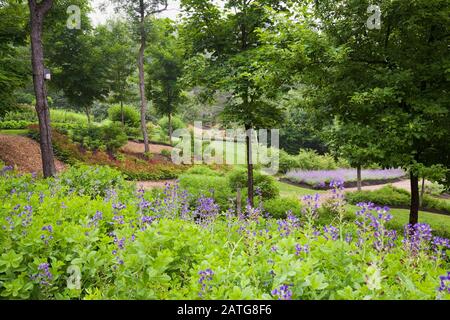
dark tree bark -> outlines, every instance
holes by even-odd
[[[357,190],[360,191],[361,191],[362,187],[361,169],[361,165],[358,165],[357,168]]]
[[[141,103],[140,114],[141,112],[141,128],[143,136],[144,141],[145,153],[148,153],[150,151],[149,146],[149,142],[146,124],[146,119],[147,101],[145,93],[145,88],[144,65],[144,55],[146,44],[145,19],[145,11],[144,0],[140,0],[140,40],[141,44],[140,45],[138,61],[139,75],[139,84]]]
[[[246,151],[247,156],[246,160],[247,164],[247,180],[248,198],[249,204],[252,208],[254,205],[254,194],[253,173],[252,151],[252,131],[250,127],[246,126],[245,128],[247,132],[246,137]]]
[[[38,116],[40,135],[40,146],[44,178],[55,176],[56,172],[52,142],[52,136],[50,122],[50,116],[47,98],[44,75],[44,56],[42,40],[42,36],[44,17],[53,5],[53,0],[44,0],[39,3],[35,0],[28,0],[30,12],[31,35],[32,65],[34,90],[36,98],[36,104],[35,108]]]
[[[411,191],[411,201],[409,224],[414,225],[419,222],[418,221],[419,211],[419,177],[411,171],[410,175]]]

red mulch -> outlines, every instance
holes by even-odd
[[[35,141],[26,137],[14,135],[0,135],[0,159],[7,165],[15,166],[19,172],[26,173],[42,173],[42,163],[39,144]],[[65,169],[65,165],[61,161],[55,160],[56,169],[59,171]]]

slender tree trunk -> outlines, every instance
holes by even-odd
[[[121,99],[120,103],[121,111],[121,118],[122,126],[125,126],[124,113],[123,106],[123,102]]]
[[[44,57],[42,39],[42,29],[45,16],[52,6],[53,0],[45,0],[38,4],[35,0],[28,0],[30,12],[31,34],[32,64],[34,89],[36,98],[36,104],[35,108],[38,116],[40,135],[40,144],[43,172],[44,177],[53,177],[56,173],[52,143],[52,136],[50,122],[50,116],[44,77]]]
[[[168,122],[169,138],[170,144],[172,144],[172,115],[170,112],[168,115]]]
[[[418,221],[419,211],[419,177],[412,172],[410,173],[411,191],[411,201],[409,224],[414,225],[419,222]]]
[[[237,212],[239,215],[241,212],[242,205],[241,204],[241,188],[239,187],[237,188],[236,197],[236,202],[237,200],[236,204]]]
[[[148,153],[150,151],[149,146],[149,142],[146,124],[146,119],[147,101],[145,93],[145,88],[144,65],[144,54],[146,45],[145,22],[145,14],[144,1],[140,0],[140,39],[141,43],[139,51],[138,63],[139,73],[139,86],[141,102],[141,128],[143,136],[144,141],[145,153]]]
[[[362,187],[361,169],[361,165],[358,165],[357,168],[357,190],[360,191],[361,191]]]
[[[248,198],[249,204],[252,208],[254,204],[254,195],[253,174],[252,149],[252,132],[250,127],[246,125],[246,128],[245,128],[247,132],[246,137],[246,141],[247,159],[246,157],[247,165],[247,180]]]
[[[420,200],[419,204],[421,208],[423,204],[423,200],[425,191],[425,177],[423,177],[422,180],[421,189],[420,196]]]
[[[91,123],[90,113],[90,109],[89,107],[85,107],[85,113],[87,117],[88,123],[89,127]]]

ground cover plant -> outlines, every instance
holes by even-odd
[[[27,175],[16,175],[9,166],[0,170],[0,227],[0,295],[5,298],[64,299],[71,298],[96,299],[323,299],[450,299],[449,280],[448,240],[434,236],[428,225],[407,226],[404,235],[388,229],[386,224],[392,217],[388,209],[365,203],[359,204],[355,221],[349,222],[339,218],[341,197],[340,184],[335,185],[335,218],[330,226],[317,223],[315,197],[307,198],[300,216],[289,215],[284,219],[266,219],[262,208],[244,208],[239,214],[232,210],[220,211],[213,199],[201,195],[193,205],[188,203],[187,194],[176,186],[168,187],[161,193],[146,193],[142,190],[135,190],[114,171],[102,172],[94,168],[87,174],[90,180],[106,181],[105,174],[117,176],[114,183],[99,183],[97,188],[83,187],[85,179],[77,179],[87,168],[73,169],[69,175],[61,178],[43,180]]]
[[[74,143],[67,135],[62,133],[66,131],[54,128],[52,137],[55,153],[59,159],[69,164],[77,164],[106,165],[117,169],[123,173],[129,180],[155,180],[172,179],[178,177],[181,173],[187,169],[187,166],[173,164],[164,156],[158,157],[131,154],[124,153],[118,150],[115,154],[111,154],[111,151],[117,150],[117,147],[123,144],[124,138],[117,129],[112,132],[118,134],[121,140],[117,140],[114,135],[107,139],[103,129],[96,130],[91,128],[90,131],[97,132],[103,137],[100,140],[91,138],[81,144]],[[39,140],[39,132],[37,126],[31,126],[29,135],[35,140]],[[94,150],[84,149],[82,144],[86,145],[95,146]],[[99,144],[105,146],[99,149]],[[101,149],[107,150],[110,149],[110,152],[106,152]],[[92,142],[97,142],[98,144],[92,144]],[[77,136],[81,139],[82,135]]]
[[[330,181],[335,180],[342,180],[348,183],[357,181],[357,173],[355,169],[339,169],[337,170],[293,170],[288,172],[285,176],[286,180],[296,183],[301,183],[309,185],[315,188],[326,188]],[[405,177],[405,172],[401,169],[367,169],[362,171],[362,177],[363,181],[390,181]]]

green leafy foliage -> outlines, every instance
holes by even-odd
[[[255,190],[259,190],[263,199],[269,199],[276,198],[279,194],[279,189],[274,178],[271,176],[263,174],[258,171],[254,171],[253,176]],[[244,189],[246,185],[247,181],[247,170],[243,168],[236,168],[228,173],[227,176],[228,184],[232,190],[236,190],[238,188]]]
[[[331,170],[341,168],[349,168],[350,166],[348,162],[344,160],[335,160],[331,155],[327,154],[323,155],[319,155],[315,150],[300,150],[297,155],[291,155],[284,151],[285,150],[280,150],[279,155],[279,164],[280,172],[285,173],[290,170],[296,169],[311,170]]]
[[[270,199],[263,201],[263,206],[264,210],[268,213],[270,217],[277,219],[285,219],[289,212],[296,216],[300,216],[301,212],[301,206],[300,202],[297,198],[293,197],[278,197]]]
[[[109,152],[114,153],[128,141],[128,138],[126,134],[120,124],[114,123],[110,123],[112,124],[101,126],[94,126],[94,125],[83,127],[85,126],[81,126],[77,127],[71,131],[69,131],[69,135],[74,142],[80,143],[80,145],[89,150],[106,150]]]
[[[113,105],[115,106],[111,106],[108,110],[109,119],[112,121],[117,122],[122,122],[122,109],[123,111],[123,118],[124,124],[132,128],[138,128],[140,124],[140,116],[139,112],[135,107],[127,105],[125,105],[122,107],[119,105]]]
[[[95,166],[95,167],[83,165],[78,165],[78,166],[67,169],[57,178],[56,183],[61,188],[59,192],[73,193],[82,196],[88,196],[94,199],[97,197],[104,197],[113,190],[130,191],[131,189],[129,183],[125,181],[122,175],[118,170],[104,166]]]
[[[333,240],[329,234],[321,231],[314,237],[305,226],[298,226],[292,218],[276,220],[257,217],[243,219],[228,213],[218,213],[213,206],[204,206],[186,211],[182,193],[175,187],[167,188],[164,193],[158,192],[136,194],[120,187],[120,183],[112,185],[102,183],[100,189],[116,188],[116,192],[107,193],[105,198],[84,192],[67,192],[73,187],[80,191],[87,187],[82,173],[89,171],[89,180],[106,181],[105,176],[117,177],[117,173],[82,167],[71,172],[72,181],[68,186],[62,178],[41,180],[25,175],[18,175],[8,170],[1,170],[0,183],[0,224],[5,227],[0,235],[0,295],[6,299],[279,299],[276,289],[286,285],[289,293],[287,299],[450,299],[448,293],[438,290],[441,275],[448,273],[449,261],[426,240],[421,242],[419,251],[411,251],[401,235],[388,250],[376,250],[371,231],[364,231],[353,223],[335,224],[342,234],[353,239],[348,241],[338,236]],[[198,212],[215,212],[206,223],[198,216]],[[211,275],[202,279],[200,275],[206,272]],[[358,235],[363,236],[363,242],[358,242]]]

